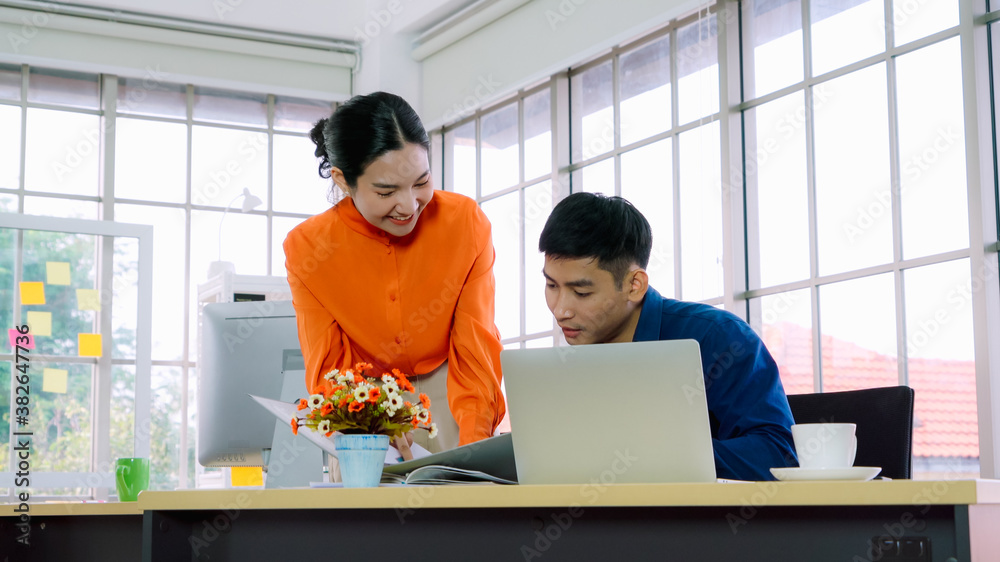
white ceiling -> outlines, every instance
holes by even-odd
[[[363,30],[405,34],[418,34],[477,0],[283,0],[122,0],[73,0],[65,3],[114,9],[215,23],[347,40],[357,40]]]

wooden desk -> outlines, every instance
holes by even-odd
[[[137,502],[109,503],[54,502],[50,503],[32,503],[28,505],[29,545],[25,546],[17,542],[22,533],[17,525],[21,520],[21,513],[15,511],[18,506],[13,504],[0,504],[0,553],[5,561],[15,562],[41,560],[100,560],[112,562],[133,562],[142,559],[142,529],[143,513]]]
[[[971,480],[967,481],[908,481],[638,485],[391,487],[374,489],[240,490],[143,492],[137,506],[142,512],[142,560],[150,562],[188,560],[280,560],[315,556],[323,548],[335,553],[338,560],[371,559],[373,550],[418,560],[741,560],[837,562],[909,560],[995,562],[1000,548],[1000,481]],[[888,537],[896,548],[927,549],[929,556],[907,558],[879,551],[878,537]],[[40,505],[32,505],[33,525],[68,514],[64,508],[47,515]],[[0,545],[10,544],[11,535],[0,533]],[[12,515],[13,506],[3,506],[0,515]],[[87,504],[79,508],[105,508],[100,504]],[[94,513],[93,522],[110,516]]]

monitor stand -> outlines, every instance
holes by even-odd
[[[323,482],[323,451],[304,437],[294,435],[288,423],[276,420],[271,451],[264,451],[264,463],[266,468],[265,489],[309,487],[311,482]],[[305,370],[299,369],[287,369],[282,372],[282,386],[280,397],[281,402],[291,403],[304,396],[305,388]]]

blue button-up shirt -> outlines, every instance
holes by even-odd
[[[743,320],[729,312],[704,304],[665,299],[650,286],[647,291],[634,336],[633,342],[684,339],[696,339],[700,346],[717,474],[721,478],[748,480],[774,480],[769,470],[773,467],[797,466],[790,428],[794,422],[775,362],[759,337]]]

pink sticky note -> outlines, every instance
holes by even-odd
[[[29,349],[35,349],[34,337],[30,334],[22,334],[12,327],[9,331],[9,340],[12,351],[17,344],[24,348]],[[24,342],[26,337],[27,343]]]

